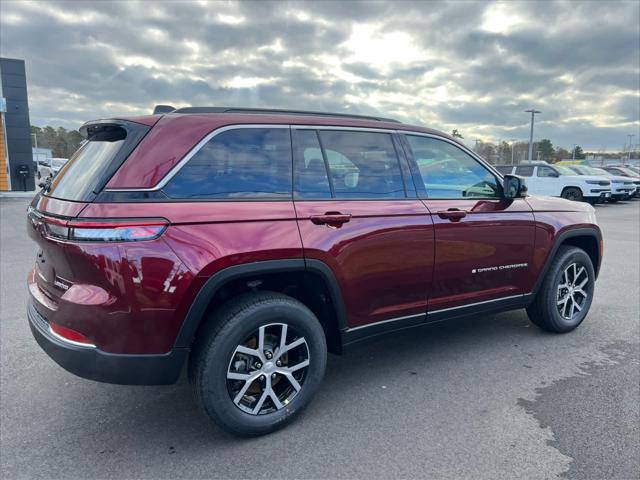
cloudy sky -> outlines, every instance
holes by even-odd
[[[0,1],[0,55],[26,60],[32,124],[76,128],[86,120],[120,114],[147,114],[155,104],[275,107],[375,113],[448,131],[456,127],[467,140],[528,139],[528,116],[522,110],[533,107],[543,112],[536,124],[536,138],[549,138],[557,145],[568,147],[577,142],[587,149],[621,149],[629,133],[640,137],[640,2],[607,1],[473,2],[283,2],[86,2]]]

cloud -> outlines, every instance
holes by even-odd
[[[640,126],[640,5],[636,2],[406,2],[147,2],[16,2],[4,0],[0,4],[0,44],[2,56],[26,59],[32,124],[77,127],[86,120],[116,115],[149,113],[155,104],[244,106],[333,110],[389,116],[449,131],[456,127],[469,140],[527,139],[529,117],[522,111],[533,106],[543,111],[536,126],[537,137],[550,137],[554,144],[568,146],[578,142],[588,149],[619,149],[627,133],[637,133]]]

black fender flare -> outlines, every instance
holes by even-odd
[[[287,259],[260,261],[241,264],[225,268],[217,272],[208,279],[197,294],[184,319],[174,345],[174,349],[181,348],[189,348],[194,341],[196,332],[200,325],[210,301],[217,291],[230,281],[257,275],[293,272],[310,272],[319,275],[324,281],[327,287],[337,314],[338,327],[341,331],[347,328],[346,317],[346,312],[340,288],[333,272],[330,267],[320,260],[306,260],[302,258]]]
[[[533,294],[537,293],[543,281],[546,277],[549,268],[560,246],[569,238],[582,237],[591,237],[596,241],[598,250],[598,260],[597,265],[594,265],[595,275],[598,276],[602,261],[602,257],[600,254],[600,247],[602,239],[601,231],[597,228],[589,228],[581,227],[567,230],[558,234],[541,270],[532,292]]]

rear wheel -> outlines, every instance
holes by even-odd
[[[558,333],[568,332],[576,328],[585,318],[591,305],[594,290],[595,276],[593,265],[589,256],[582,250],[575,247],[563,246],[560,247],[543,283],[540,288],[533,303],[527,309],[528,316],[534,324],[547,331]]]
[[[583,197],[581,190],[577,188],[571,187],[569,187],[564,189],[561,195],[561,197],[567,199],[567,200],[578,201],[582,201]]]
[[[308,405],[318,388],[324,375],[327,352],[323,329],[315,316],[305,305],[290,297],[276,293],[258,292],[243,295],[231,301],[208,319],[207,327],[200,335],[190,362],[189,376],[199,402],[211,419],[224,429],[235,434],[251,436],[264,434],[277,430],[288,423]]]

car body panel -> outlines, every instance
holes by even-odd
[[[46,320],[76,330],[94,342],[96,348],[108,355],[168,355],[176,350],[176,342],[197,297],[215,294],[205,286],[224,272],[239,268],[246,272],[270,262],[289,262],[309,273],[320,264],[339,292],[332,300],[345,319],[340,335],[405,318],[417,319],[414,323],[428,321],[428,314],[513,297],[529,298],[560,235],[568,229],[580,228],[599,233],[592,206],[552,198],[476,199],[301,200],[290,198],[277,201],[253,200],[180,200],[164,198],[159,191],[155,198],[140,196],[139,201],[107,202],[95,200],[91,203],[66,201],[40,194],[32,201],[27,228],[41,250],[27,282],[35,312]],[[116,192],[124,190],[150,191],[208,134],[227,125],[303,125],[427,133],[463,146],[449,136],[430,129],[382,121],[294,115],[238,114],[167,114],[126,119],[153,127],[108,181],[105,189]],[[52,238],[45,229],[46,222],[67,224],[72,218],[77,221],[126,219],[131,222],[162,218],[167,226],[159,237],[135,242],[68,241]],[[319,224],[310,217],[333,212],[351,215],[348,222],[338,225]],[[466,216],[458,221],[440,217],[439,212],[452,208],[464,209]],[[208,305],[206,300],[195,321],[200,321]],[[400,152],[402,169],[408,159]],[[412,172],[419,171],[415,162],[410,165]]]
[[[434,200],[424,199],[424,203],[432,213],[436,237],[434,279],[429,301],[429,310],[433,311],[515,295],[528,293],[535,275],[530,269],[534,243],[534,216],[528,203],[523,199],[505,200],[501,199],[489,200]],[[458,221],[440,218],[438,212],[453,208],[463,210],[468,214]]]
[[[296,209],[306,259],[320,260],[329,266],[334,273],[340,286],[348,313],[348,327],[352,328],[393,318],[426,313],[428,295],[432,281],[434,254],[433,224],[429,212],[419,200],[401,200],[295,201]],[[309,217],[315,215],[321,215],[327,212],[338,212],[351,215],[351,219],[339,227],[314,224]]]

